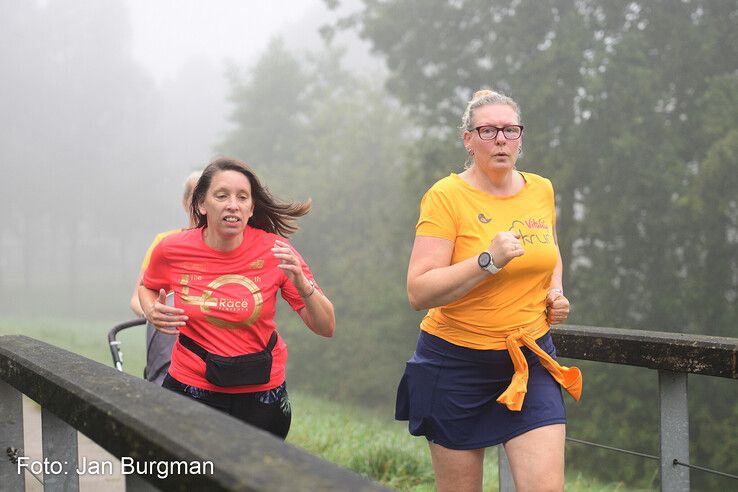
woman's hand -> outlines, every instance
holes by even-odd
[[[303,272],[300,259],[295,251],[285,242],[276,240],[272,249],[274,256],[280,260],[278,267],[282,269],[290,282],[294,285],[306,305],[297,311],[297,312],[307,327],[316,334],[326,337],[332,337],[335,331],[335,315],[333,306],[329,299],[307,279]]]
[[[550,325],[560,324],[567,319],[570,311],[570,304],[568,300],[559,289],[553,288],[548,291],[546,299],[547,313],[547,320]]]
[[[305,298],[310,296],[314,287],[304,274],[300,261],[292,248],[286,243],[282,241],[276,240],[272,249],[273,255],[281,261],[277,266],[282,269],[289,280],[296,288],[301,297]]]
[[[188,318],[183,309],[173,307],[166,304],[166,292],[163,288],[159,290],[158,298],[156,292],[143,286],[139,286],[139,297],[142,306],[148,306],[144,313],[146,319],[153,325],[155,329],[166,334],[175,335],[179,333],[177,327],[185,325]]]
[[[509,231],[504,231],[497,234],[492,241],[489,249],[494,265],[498,268],[502,268],[515,258],[523,255],[525,252],[520,240],[521,234]]]

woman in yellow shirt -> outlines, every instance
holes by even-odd
[[[577,400],[581,392],[581,374],[577,368],[561,367],[555,360],[555,350],[549,332],[550,325],[563,322],[569,314],[569,303],[562,290],[562,262],[556,239],[553,187],[548,179],[515,169],[521,148],[523,128],[517,103],[498,92],[479,90],[468,104],[462,120],[463,141],[471,161],[463,172],[445,177],[433,185],[422,199],[407,279],[408,298],[414,310],[430,309],[421,323],[418,343],[398,389],[396,419],[409,421],[410,433],[428,438],[438,491],[481,491],[484,448],[504,443],[517,490],[563,490],[564,476],[565,412],[560,389],[561,385]]]
[[[151,323],[147,323],[146,330],[146,365],[144,369],[144,378],[159,385],[163,382],[170,364],[173,347],[177,339],[177,335],[169,334],[156,330]],[[141,265],[139,275],[133,291],[130,303],[131,308],[138,317],[145,317],[138,296],[138,288],[141,284],[144,273],[148,267],[153,250],[165,237],[186,230],[182,228],[178,228],[157,234],[148,249]],[[184,182],[184,189],[182,197],[182,205],[189,218],[189,228],[194,228],[196,225],[190,212],[192,195],[195,187],[201,175],[201,171],[193,171]],[[172,301],[171,295],[168,300]]]

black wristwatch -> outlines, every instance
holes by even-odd
[[[478,263],[481,268],[491,274],[495,274],[501,270],[501,269],[496,266],[493,261],[491,254],[487,251],[483,251],[478,257]]]

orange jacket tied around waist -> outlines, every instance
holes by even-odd
[[[506,390],[498,397],[497,402],[506,405],[510,411],[520,411],[526,394],[529,374],[527,362],[519,346],[518,341],[535,353],[539,358],[542,364],[559,384],[578,402],[582,391],[582,373],[577,367],[568,367],[562,366],[538,346],[532,337],[521,328],[505,337],[505,343],[513,363],[515,371],[510,384]]]

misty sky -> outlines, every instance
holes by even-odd
[[[242,66],[249,64],[264,48],[273,35],[287,31],[312,11],[324,8],[322,0],[290,0],[286,2],[262,2],[251,0],[215,0],[211,1],[189,0],[127,0],[130,10],[134,58],[144,66],[158,82],[170,78],[176,77],[181,67],[189,60],[195,58],[207,58],[217,66],[222,66],[223,60],[232,60]]]

